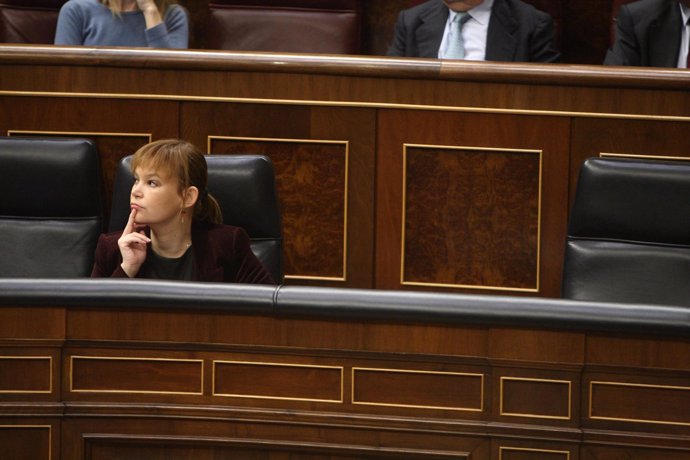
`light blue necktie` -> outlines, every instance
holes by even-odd
[[[467,12],[458,12],[453,19],[451,26],[451,32],[449,37],[449,41],[445,57],[449,59],[464,59],[465,54],[464,43],[462,35],[462,29],[464,25],[471,17]]]

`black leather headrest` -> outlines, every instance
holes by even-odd
[[[592,158],[585,161],[581,169],[575,199],[570,218],[568,232],[569,236],[581,238],[598,238],[667,244],[690,245],[690,165],[682,162],[645,161],[637,160]]]
[[[100,193],[93,193],[101,189],[101,171],[97,149],[92,141],[85,139],[51,138],[52,139],[32,138],[0,137],[0,216],[75,218],[101,216],[102,205]]]

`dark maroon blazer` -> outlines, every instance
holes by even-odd
[[[195,267],[193,277],[193,281],[206,281],[255,284],[275,284],[269,272],[257,258],[251,250],[249,237],[244,229],[228,225],[218,224],[195,223],[192,227],[192,246],[194,253]],[[100,235],[95,254],[95,261],[91,276],[95,278],[104,277],[128,277],[121,267],[122,259],[117,242],[123,232],[119,231]]]

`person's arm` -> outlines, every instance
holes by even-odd
[[[84,24],[85,19],[79,7],[74,2],[67,2],[62,7],[59,12],[54,43],[56,45],[84,45],[84,36],[83,32],[85,27]]]
[[[150,12],[151,20],[145,11],[144,14],[146,20],[147,28],[145,32],[147,43],[149,47],[158,48],[183,49],[188,47],[189,33],[188,17],[185,9],[178,5],[173,5],[166,10],[165,20],[160,19],[160,14],[155,7],[155,15]]]
[[[635,66],[640,65],[641,60],[641,56],[638,42],[634,32],[634,23],[627,7],[624,5],[620,8],[616,23],[616,36],[613,47],[608,50],[603,65],[628,66]]]
[[[393,41],[387,51],[387,56],[394,56],[403,57],[405,56],[406,48],[405,44],[406,42],[406,28],[405,24],[404,11],[399,13],[395,26],[395,29]]]
[[[554,44],[555,38],[555,30],[553,20],[549,15],[544,13],[540,16],[532,37],[530,44],[530,62],[541,62],[550,63],[560,61],[560,54],[557,50]]]
[[[91,274],[91,278],[128,278],[127,274],[122,269],[120,263],[121,261],[119,251],[115,240],[115,236],[111,234],[110,235],[102,234],[99,238],[95,252],[95,259]]]

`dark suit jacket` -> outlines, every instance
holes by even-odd
[[[271,275],[251,251],[249,238],[244,229],[228,225],[195,223],[192,228],[192,246],[195,260],[194,281],[206,281],[263,284],[274,284]],[[119,231],[101,235],[98,242],[95,255],[95,261],[91,277],[128,277],[121,267],[122,260],[117,241],[123,232]]]
[[[560,54],[554,47],[554,27],[552,19],[549,15],[519,0],[494,0],[488,29],[485,60],[490,61],[540,62],[554,62],[560,58]],[[449,12],[448,7],[440,0],[432,0],[401,12],[396,23],[394,40],[387,53],[390,56],[437,58]]]
[[[677,67],[678,56],[680,47],[682,22],[682,16],[677,0],[643,0],[621,6],[616,23],[616,37],[613,47],[607,53],[604,65],[667,67]]]

